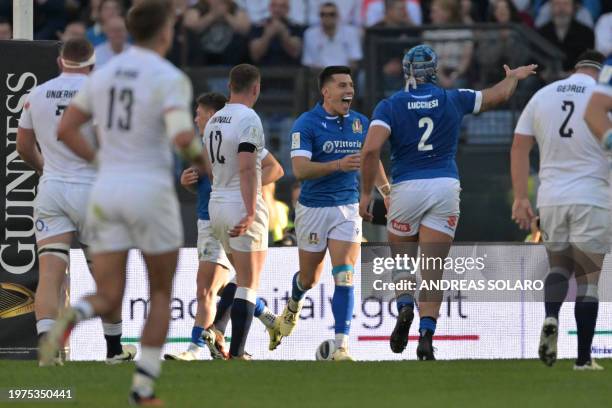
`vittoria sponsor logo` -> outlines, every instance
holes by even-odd
[[[411,231],[411,227],[410,224],[401,222],[396,220],[392,220],[391,222],[392,228],[398,231],[403,232],[409,232]]]
[[[4,102],[4,116],[3,121],[6,125],[5,143],[3,151],[4,161],[4,179],[5,189],[2,237],[0,248],[0,266],[9,273],[16,274],[23,274],[29,272],[34,265],[36,260],[34,238],[35,224],[33,214],[33,202],[36,192],[36,176],[35,171],[29,168],[20,158],[16,150],[16,140],[19,116],[26,102],[27,93],[37,85],[37,76],[31,72],[25,72],[20,74],[7,73],[3,81],[3,92],[6,96]]]

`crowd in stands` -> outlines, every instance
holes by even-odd
[[[467,26],[480,22],[515,23],[530,27],[566,54],[562,69],[570,71],[577,55],[587,48],[595,48],[606,55],[612,53],[612,2],[604,0],[175,0],[177,16],[175,46],[168,58],[179,66],[229,66],[243,62],[251,62],[263,66],[305,66],[317,68],[329,65],[348,65],[357,68],[364,55],[362,47],[364,30],[370,27],[414,28],[423,25],[437,27],[423,31],[422,39],[435,47],[441,62],[439,80],[443,86],[461,86],[466,78],[466,72],[472,64],[479,64],[485,81],[498,79],[499,70],[488,72],[486,62],[501,60],[516,65],[524,62],[510,30],[501,30],[495,41],[482,39],[475,44],[479,34],[467,28],[456,28],[461,24]],[[52,40],[85,35],[95,45],[100,65],[129,46],[130,39],[125,28],[124,14],[133,2],[145,0],[34,0],[34,39]],[[12,1],[0,0],[0,39],[11,39]],[[388,55],[382,70],[387,74],[400,74],[398,55]],[[441,29],[448,25],[453,28]]]

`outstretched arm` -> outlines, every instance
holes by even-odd
[[[506,65],[504,65],[506,76],[503,80],[494,85],[493,87],[482,90],[482,104],[480,110],[482,112],[493,108],[508,101],[515,92],[518,82],[536,73],[536,68],[539,67],[535,64],[530,64],[532,65],[522,66],[512,70]]]
[[[376,180],[382,181],[380,157],[381,148],[390,135],[390,130],[386,127],[379,125],[370,125],[366,139],[362,150],[361,159],[361,186],[360,209],[360,215],[367,221],[371,221],[373,215],[368,212],[368,208],[371,200],[372,191],[375,185]]]

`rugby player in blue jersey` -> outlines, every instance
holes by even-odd
[[[360,151],[368,128],[368,120],[364,115],[349,109],[355,93],[350,68],[343,66],[328,66],[319,75],[319,87],[324,100],[311,110],[302,114],[295,122],[291,134],[291,155],[294,174],[302,183],[296,211],[295,225],[299,251],[300,270],[293,276],[291,296],[280,319],[280,333],[286,337],[293,331],[302,307],[305,292],[310,289],[319,281],[323,268],[323,261],[327,250],[329,249],[335,286],[332,302],[332,310],[335,321],[336,349],[333,355],[333,360],[352,360],[348,350],[348,338],[354,305],[353,282],[354,265],[359,254],[362,220],[358,213]],[[376,185],[387,185],[386,179],[380,179]],[[384,178],[384,171],[380,165],[380,175]]]
[[[196,283],[197,310],[191,334],[191,341],[187,350],[177,354],[168,353],[163,356],[167,360],[191,361],[200,359],[202,349],[206,345],[209,349],[213,359],[228,359],[228,353],[224,333],[230,318],[231,307],[237,287],[235,283],[229,281],[230,261],[219,241],[212,236],[208,206],[211,190],[211,183],[207,175],[198,173],[197,168],[193,167],[184,171],[181,177],[181,184],[191,192],[197,193],[198,233],[198,248],[199,264]],[[199,96],[196,101],[197,105],[195,121],[201,135],[210,118],[219,110],[223,108],[228,100],[222,94],[211,92]],[[262,299],[257,297],[254,315],[265,325],[270,337],[270,351],[280,343],[280,335],[275,325],[276,317],[266,306]],[[262,153],[262,183],[267,184],[275,181],[284,175],[283,169],[273,155],[264,149]],[[216,304],[218,294],[221,300]]]
[[[393,246],[392,251],[416,257],[417,244],[399,248],[400,243],[419,243],[423,259],[447,258],[458,222],[460,186],[455,158],[462,119],[464,115],[488,110],[507,101],[513,94],[519,81],[535,73],[536,65],[523,66],[512,70],[505,65],[506,78],[490,88],[482,91],[463,89],[446,90],[436,85],[437,56],[429,46],[419,45],[409,50],[404,56],[403,67],[406,83],[406,88],[381,101],[376,107],[362,152],[360,214],[366,220],[373,218],[368,210],[378,170],[381,147],[389,139],[391,147],[391,200],[387,220],[388,240]],[[417,350],[418,360],[435,360],[432,341],[443,293],[423,290],[419,292],[420,335]],[[409,331],[414,315],[414,292],[409,290],[396,291],[398,318],[390,339],[392,352],[401,353],[406,347]],[[443,272],[438,262],[429,262],[421,271],[422,280],[439,280]],[[392,274],[394,282],[412,281],[414,271],[396,271]]]

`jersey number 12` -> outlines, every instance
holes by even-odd
[[[217,130],[218,131],[211,131],[210,136],[210,151],[211,163],[215,164],[215,160],[220,164],[224,164],[226,158],[222,155],[220,155],[220,148],[222,140],[222,135],[221,131]],[[216,159],[215,157],[215,153],[213,145],[213,138],[217,142],[216,153]]]

